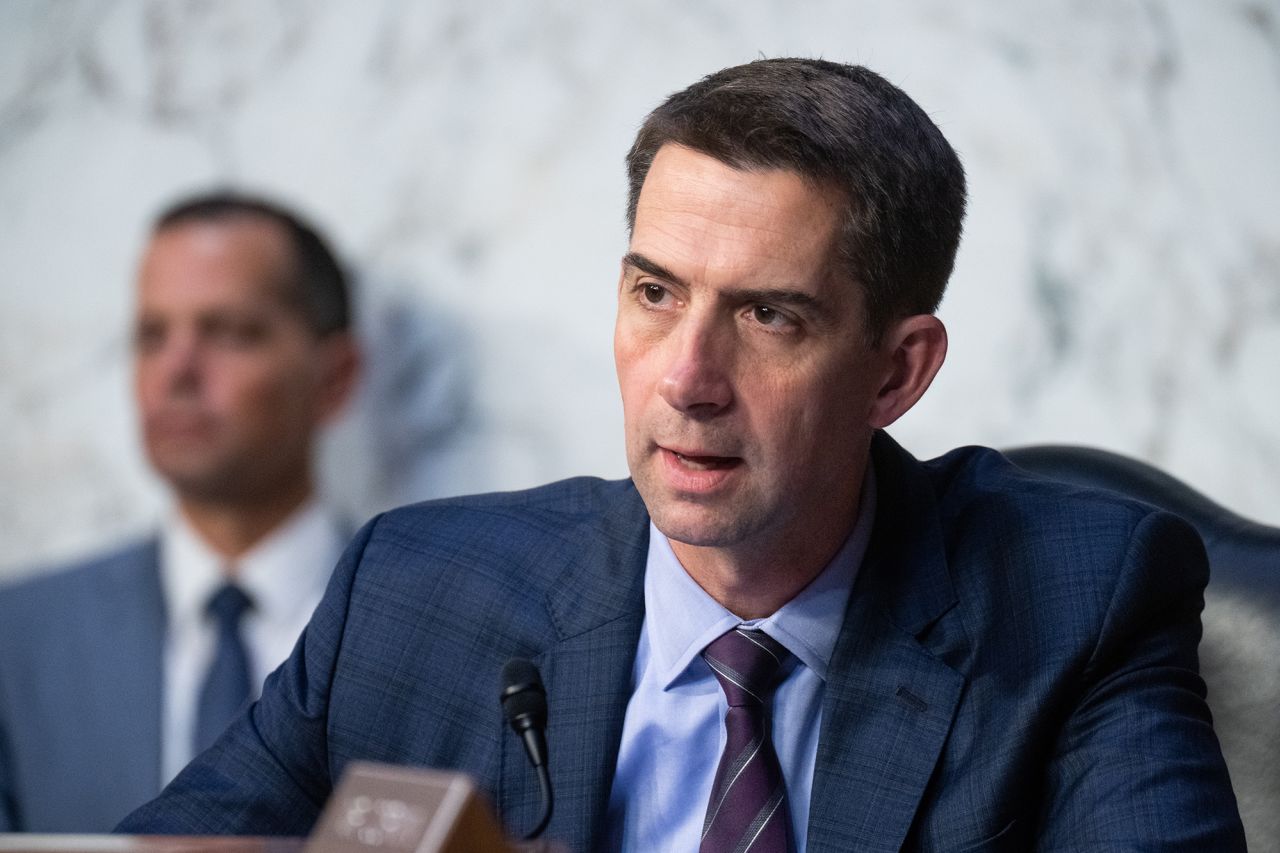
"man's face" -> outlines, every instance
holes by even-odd
[[[141,417],[145,447],[152,465],[182,497],[206,501],[254,501],[309,487],[309,458],[314,428],[329,413],[324,386],[332,362],[324,341],[317,340],[295,307],[286,300],[290,257],[284,229],[269,221],[249,217],[223,222],[198,222],[166,228],[154,235],[141,263],[135,336],[135,391]]]
[[[640,194],[629,253],[623,262],[614,348],[624,407],[628,461],[632,476],[658,529],[676,542],[750,552],[762,544],[784,549],[817,536],[828,542],[851,528],[871,433],[870,408],[887,370],[886,357],[865,345],[861,296],[855,283],[841,278],[831,267],[839,219],[838,199],[789,171],[740,171],[685,148],[668,144],[658,151]]]

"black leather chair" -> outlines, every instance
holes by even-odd
[[[1103,450],[1078,446],[1044,445],[1008,449],[1005,454],[1020,467],[1057,480],[1114,491],[1176,513],[1195,525],[1205,543],[1212,572],[1202,617],[1204,633],[1200,649],[1201,673],[1208,687],[1208,700],[1236,792],[1251,851],[1280,851],[1280,529],[1251,521],[1217,504],[1184,483],[1143,462]]]

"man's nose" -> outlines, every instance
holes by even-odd
[[[709,323],[696,321],[691,317],[689,323],[667,338],[666,366],[659,383],[659,393],[665,401],[675,409],[693,417],[710,417],[727,408],[734,398],[731,378],[732,343],[725,339],[725,333]]]
[[[156,354],[161,368],[164,386],[171,391],[185,392],[198,388],[203,370],[202,348],[196,336],[188,334],[178,334],[169,336],[160,352]]]

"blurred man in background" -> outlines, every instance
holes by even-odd
[[[175,507],[154,536],[79,565],[0,590],[0,831],[93,832],[108,830],[132,808],[151,797],[195,754],[210,744],[240,706],[257,694],[263,676],[287,656],[320,597],[349,531],[317,499],[311,460],[319,429],[341,410],[359,372],[345,274],[319,234],[295,215],[271,203],[225,193],[185,200],[158,217],[140,266],[134,339],[134,387],[148,461],[173,491]]]

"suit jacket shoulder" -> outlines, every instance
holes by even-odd
[[[158,575],[158,541],[149,537],[122,545],[68,564],[40,571],[0,586],[0,610],[5,616],[5,622],[0,625],[0,632],[8,635],[47,625],[50,612],[78,609],[78,602],[94,599],[122,586],[134,589]]]
[[[431,629],[448,628],[450,612],[468,612],[473,605],[487,603],[486,623],[468,625],[522,646],[531,654],[549,638],[592,627],[597,620],[619,615],[619,588],[637,579],[605,576],[601,583],[578,583],[567,597],[564,579],[589,558],[616,567],[619,548],[630,552],[639,541],[647,541],[647,515],[630,482],[576,478],[525,491],[470,496],[420,503],[388,512],[373,522],[352,589],[352,611],[376,613],[387,596],[413,596],[419,607],[440,619]],[[585,598],[599,587],[600,599]],[[599,568],[593,561],[587,576]]]
[[[155,793],[159,786],[159,692],[164,616],[155,541],[147,539],[55,572],[24,580],[0,590],[0,826],[30,831],[106,831],[127,811]],[[109,773],[94,773],[94,768],[111,768]]]
[[[882,434],[874,447],[879,497],[876,527],[831,666],[809,832],[827,849],[998,849],[1065,848],[1240,849],[1239,820],[1197,672],[1196,648],[1206,571],[1203,548],[1187,523],[1154,508],[1110,494],[1066,486],[1020,471],[995,451],[968,447],[921,464]],[[878,792],[870,802],[850,796],[857,790]]]

